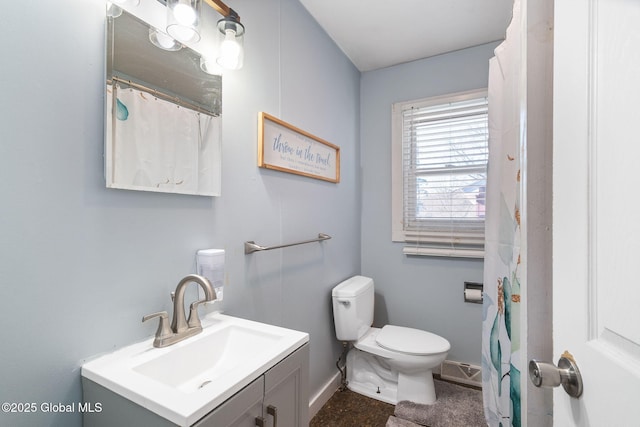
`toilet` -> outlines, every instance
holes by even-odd
[[[424,404],[433,404],[436,400],[432,373],[432,369],[437,367],[445,360],[451,344],[445,339],[435,334],[421,330],[399,326],[387,325],[381,328],[372,328],[374,305],[374,279],[362,276],[354,276],[337,285],[332,291],[333,311],[337,340],[354,344],[347,354],[346,368],[348,388],[353,391],[378,400],[393,404],[403,400]]]

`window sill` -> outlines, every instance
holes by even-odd
[[[425,247],[418,247],[409,245],[403,247],[403,253],[408,256],[423,256],[444,257],[459,258],[484,259],[484,249],[441,248]]]

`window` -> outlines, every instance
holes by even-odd
[[[486,177],[488,154],[488,112],[487,91],[483,90],[394,104],[392,111],[393,118],[392,187],[393,201],[392,214],[392,241],[406,242],[404,254],[464,257],[484,257],[484,224]]]

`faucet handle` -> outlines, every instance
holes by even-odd
[[[171,337],[174,334],[169,325],[168,317],[168,313],[166,311],[158,312],[146,315],[142,318],[142,322],[145,322],[151,319],[158,317],[160,318],[159,324],[156,333],[154,343],[154,347],[162,347],[166,339]]]
[[[191,330],[191,328],[197,328],[202,329],[201,322],[198,313],[198,306],[203,303],[208,302],[205,298],[204,300],[200,300],[193,302],[190,306],[190,311],[188,321],[188,326]]]

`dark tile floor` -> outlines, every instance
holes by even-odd
[[[355,393],[349,390],[337,391],[312,419],[310,423],[310,427],[384,427],[390,415],[393,415],[395,406]]]

